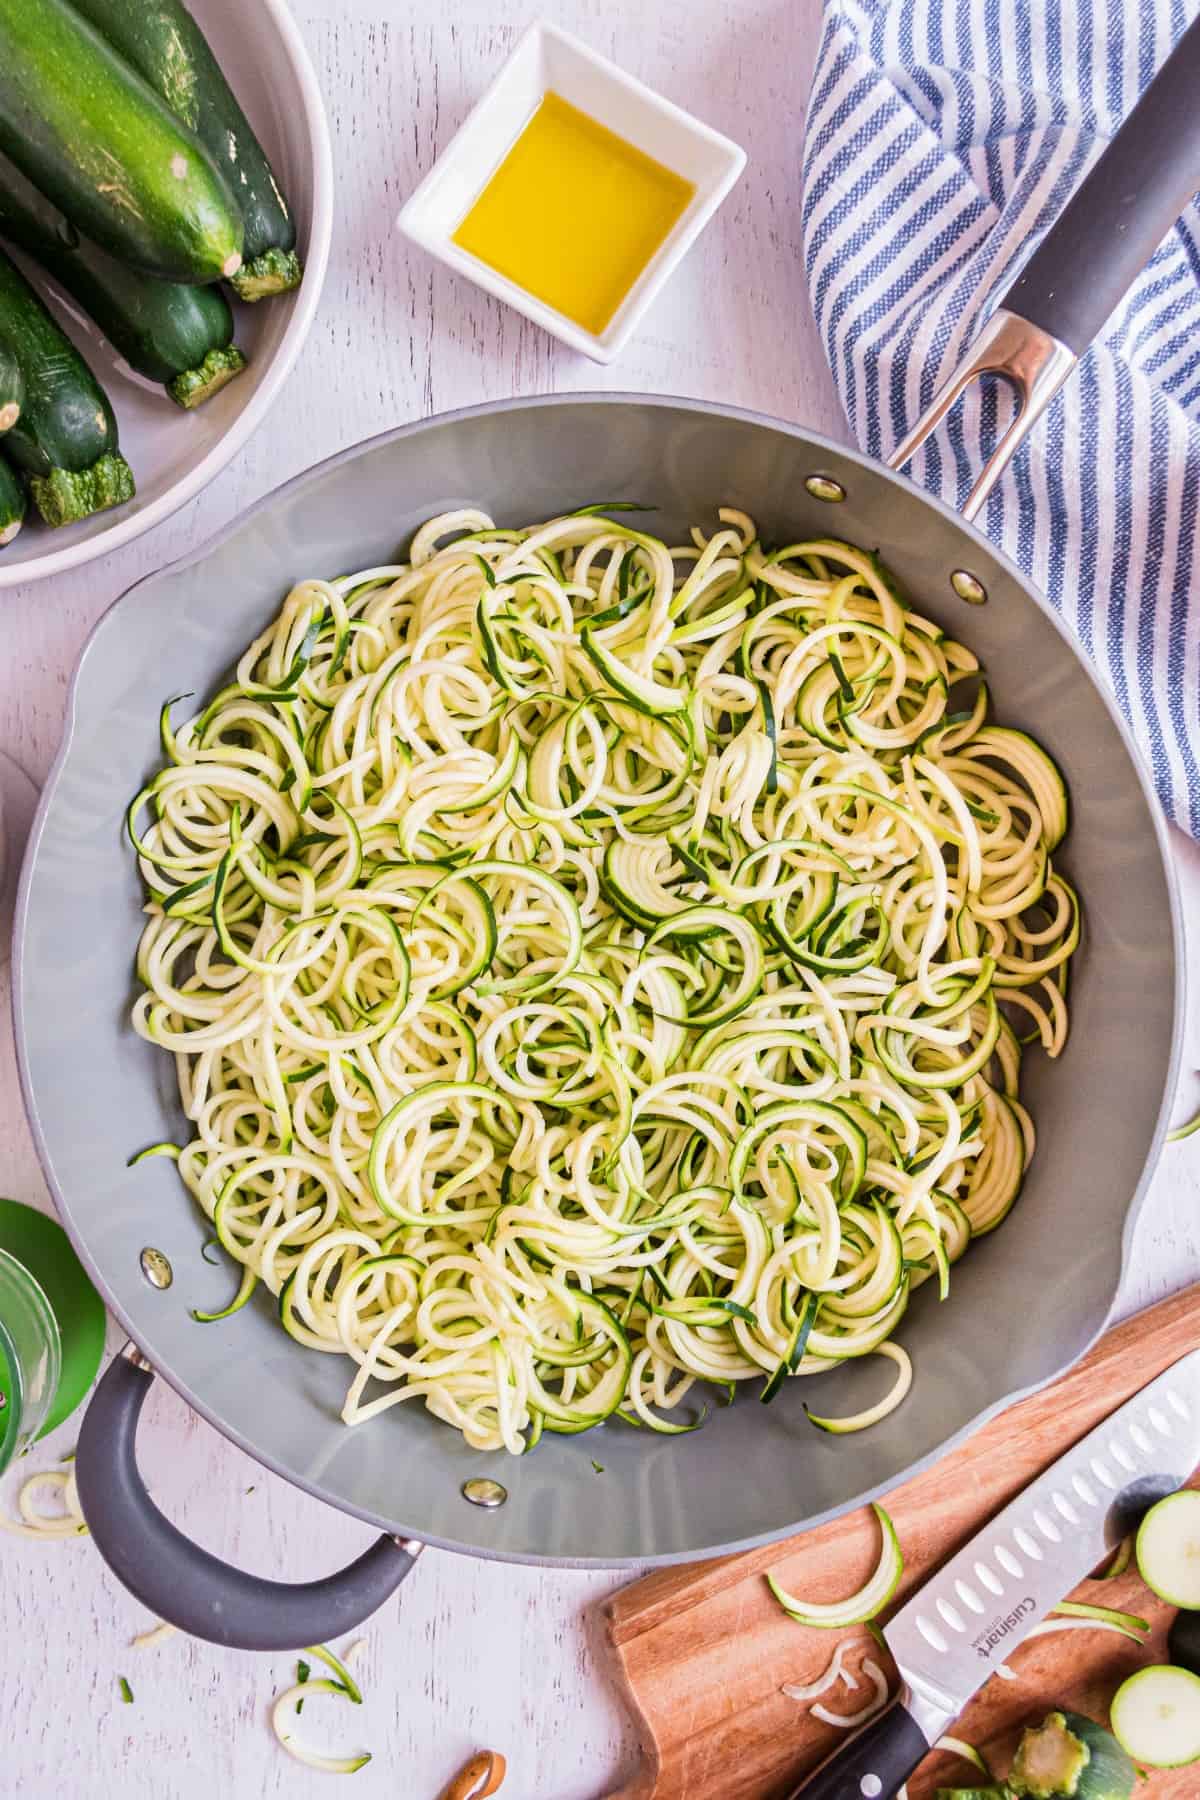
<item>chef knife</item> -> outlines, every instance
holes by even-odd
[[[883,1632],[902,1679],[898,1700],[833,1755],[794,1795],[792,1800],[889,1800],[995,1669],[1100,1561],[1151,1501],[1185,1484],[1200,1461],[1200,1353],[1198,1349],[1176,1362],[1046,1470],[914,1594]]]

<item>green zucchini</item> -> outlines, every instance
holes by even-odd
[[[1172,1605],[1185,1609],[1200,1608],[1200,1490],[1182,1489],[1158,1501],[1143,1518],[1136,1537],[1136,1560],[1143,1580],[1152,1592]]]
[[[233,196],[206,149],[93,26],[63,0],[0,0],[0,149],[67,214],[75,226],[118,258],[166,279],[204,283],[235,275],[242,263],[243,225]]]
[[[0,549],[10,543],[20,530],[26,510],[26,497],[24,488],[15,470],[4,458],[0,456]]]
[[[88,314],[131,368],[151,380],[163,383],[171,399],[190,410],[220,390],[245,367],[245,358],[232,342],[234,325],[231,309],[219,287],[166,282],[127,267],[78,234],[64,215],[32,186],[9,160],[0,156],[0,236],[33,257]]]
[[[1056,1711],[1048,1714],[1040,1726],[1025,1728],[1007,1782],[1012,1795],[1035,1800],[1130,1800],[1135,1781],[1135,1766],[1111,1733],[1087,1718],[1071,1712]]]
[[[75,8],[93,24],[205,146],[228,183],[244,220],[243,267],[232,276],[232,284],[240,299],[254,301],[297,287],[303,270],[295,251],[296,232],[291,213],[269,162],[196,21],[180,0],[74,0]]]
[[[7,255],[0,251],[0,328],[17,356],[26,396],[18,421],[4,437],[5,456],[25,473],[37,508],[49,526],[68,524],[133,497],[133,476],[119,451],[117,426],[109,401],[83,359]]]
[[[19,418],[24,395],[24,383],[16,354],[4,342],[0,340],[0,435],[10,430]]]
[[[1178,1768],[1200,1762],[1200,1677],[1180,1667],[1159,1665],[1140,1668],[1123,1682],[1109,1706],[1113,1733],[1125,1751],[1140,1764],[1155,1768]]]
[[[1168,1636],[1168,1651],[1172,1664],[1200,1676],[1200,1612],[1180,1609],[1171,1625]]]

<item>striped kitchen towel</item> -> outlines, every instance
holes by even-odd
[[[803,242],[813,308],[843,404],[860,444],[878,458],[888,456],[954,365],[1031,243],[1053,218],[1197,10],[1194,0],[827,0],[804,149]],[[990,497],[980,522],[1067,619],[1114,694],[1144,753],[1163,805],[1179,826],[1200,837],[1200,207],[1191,205]],[[1011,401],[977,386],[909,467],[913,478],[951,503],[961,503]]]

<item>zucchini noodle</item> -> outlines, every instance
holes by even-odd
[[[178,1628],[168,1622],[163,1621],[151,1628],[134,1636],[131,1642],[131,1647],[139,1649],[156,1647],[178,1633]]]
[[[872,1698],[862,1707],[848,1714],[833,1713],[821,1703],[814,1704],[810,1710],[812,1715],[827,1724],[842,1729],[860,1727],[885,1708],[888,1703],[889,1693],[887,1678],[877,1664],[871,1658],[865,1658],[862,1664],[862,1671],[870,1678],[874,1690]]]
[[[372,1760],[371,1752],[360,1752],[341,1755],[318,1752],[297,1740],[290,1729],[301,1705],[314,1696],[327,1694],[348,1697],[345,1687],[338,1681],[321,1678],[295,1684],[277,1696],[271,1707],[271,1726],[277,1740],[290,1756],[309,1767],[328,1773],[350,1774],[358,1772]]]
[[[298,585],[204,710],[178,728],[162,708],[163,765],[129,807],[129,829],[148,891],[133,1025],[175,1059],[189,1136],[176,1165],[243,1279],[201,1323],[227,1317],[265,1284],[294,1339],[357,1364],[342,1415],[351,1425],[415,1398],[481,1450],[528,1451],[545,1430],[574,1434],[610,1418],[668,1433],[700,1423],[693,1387],[762,1380],[761,1395],[885,1347],[922,1282],[947,1296],[953,1263],[1012,1208],[1035,1142],[1017,1084],[1026,1043],[1057,1056],[1066,1035],[1066,974],[1081,929],[1077,897],[1051,858],[1067,828],[1066,790],[1052,761],[1028,736],[992,722],[976,656],[906,605],[877,557],[828,539],[765,550],[746,514],[722,509],[718,529],[677,548],[593,510],[513,531],[467,509],[422,525],[404,562]],[[890,1402],[825,1428],[865,1427],[904,1398],[909,1364],[901,1351]]]
[[[858,1685],[857,1679],[843,1668],[843,1658],[852,1646],[853,1640],[842,1640],[822,1674],[812,1682],[807,1684],[791,1683],[783,1685],[780,1690],[785,1696],[796,1701],[807,1701],[817,1698],[839,1682],[854,1690]]]
[[[20,1523],[0,1514],[0,1528],[10,1534],[44,1542],[90,1535],[79,1503],[73,1469],[62,1470],[47,1470],[34,1473],[25,1480],[18,1492],[17,1499]],[[46,1513],[38,1506],[36,1497],[46,1489],[61,1499],[63,1510],[57,1513]]]

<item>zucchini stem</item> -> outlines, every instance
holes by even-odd
[[[299,286],[302,278],[302,264],[294,251],[273,247],[246,263],[231,278],[230,284],[239,299],[251,303],[292,290]]]
[[[209,350],[199,366],[181,372],[165,384],[169,397],[186,410],[194,410],[211,398],[242,372],[246,366],[246,358],[236,345],[231,344],[223,348]]]
[[[53,467],[46,475],[32,476],[29,490],[46,525],[55,528],[76,522],[95,513],[121,504],[134,497],[135,487],[132,471],[119,451],[104,454],[88,468],[78,471]]]

